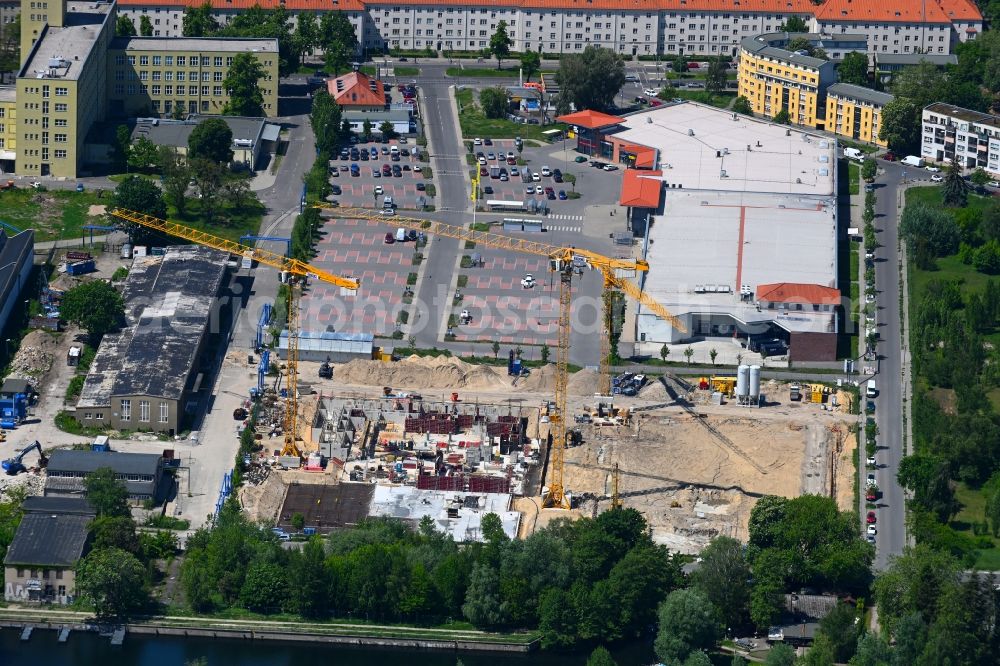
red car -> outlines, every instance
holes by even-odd
[[[485,177],[489,175],[489,170],[485,167],[480,167],[480,176],[481,176]]]
[[[889,161],[891,162],[896,160],[896,157],[892,151],[887,151],[882,157],[885,161]]]
[[[867,514],[866,522],[869,524],[875,524],[877,521],[876,515],[874,511],[869,511]]]
[[[392,233],[386,233],[384,239],[384,243],[387,244],[393,244],[395,243],[395,239]]]

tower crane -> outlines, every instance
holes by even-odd
[[[550,270],[559,275],[558,343],[557,348],[554,398],[555,410],[549,416],[551,425],[552,443],[550,454],[551,479],[545,505],[550,507],[569,508],[563,481],[564,457],[567,435],[567,403],[572,277],[575,267],[582,265],[602,272],[605,290],[618,289],[679,330],[686,331],[684,324],[664,307],[627,279],[636,273],[648,271],[650,265],[642,258],[611,258],[592,251],[571,247],[565,247],[488,232],[477,231],[426,219],[401,216],[385,217],[369,209],[332,207],[322,203],[314,205],[336,218],[369,220],[441,236],[474,242],[492,248],[547,257],[550,263]],[[608,378],[609,364],[606,331],[602,336],[601,377]],[[605,312],[605,321],[610,321],[610,314]],[[610,391],[610,379],[604,392]]]
[[[356,291],[360,284],[358,280],[333,274],[296,259],[263,249],[248,246],[172,222],[127,209],[115,208],[111,213],[114,217],[207,247],[243,257],[248,251],[260,263],[279,269],[287,276],[295,278],[295,282],[289,285],[287,322],[288,334],[288,350],[286,388],[287,394],[283,423],[284,441],[281,455],[299,457],[301,453],[297,444],[297,420],[298,407],[297,394],[299,327],[298,291],[306,278],[311,278]]]

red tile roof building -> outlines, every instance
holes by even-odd
[[[827,0],[818,6],[807,0],[739,0],[736,6],[732,0],[495,0],[489,3],[418,0],[258,0],[263,8],[285,7],[292,18],[302,12],[343,11],[356,30],[361,50],[381,50],[387,48],[473,51],[485,49],[500,20],[506,21],[515,51],[533,50],[547,54],[578,53],[591,44],[611,48],[625,55],[661,55],[736,56],[742,37],[776,31],[791,15],[805,19],[811,31],[862,32],[868,36],[870,53],[951,53],[954,44],[975,37],[983,28],[983,19],[972,0]],[[118,0],[118,11],[138,22],[144,14],[153,20],[154,36],[181,36],[184,7],[201,5],[201,0]],[[257,4],[257,0],[210,0],[219,21],[224,24],[241,11]]]
[[[381,110],[385,108],[386,98],[384,84],[380,81],[360,72],[352,72],[327,81],[328,92],[342,109],[369,110]]]

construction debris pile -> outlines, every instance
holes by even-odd
[[[11,363],[11,370],[8,377],[13,378],[32,380],[37,380],[42,377],[52,368],[55,356],[55,351],[59,346],[58,339],[43,331],[33,331],[24,337],[20,346]]]
[[[530,409],[503,405],[429,402],[410,395],[396,395],[378,399],[325,398],[320,401],[313,424],[312,440],[319,443],[320,454],[344,466],[346,480],[361,482],[375,480],[414,486],[418,489],[523,494],[526,479],[537,477],[539,454],[538,440],[528,435]]]
[[[339,383],[374,386],[385,385],[427,389],[453,389],[462,388],[484,390],[509,386],[509,380],[492,366],[470,364],[453,357],[426,357],[412,356],[397,362],[389,364],[379,361],[355,360],[336,367],[335,378]]]

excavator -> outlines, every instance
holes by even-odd
[[[48,461],[42,450],[40,443],[36,441],[31,445],[20,450],[19,454],[2,462],[2,468],[9,476],[15,476],[23,472],[27,471],[27,467],[23,464],[24,457],[33,450],[37,450],[39,455],[39,466],[44,467]]]

